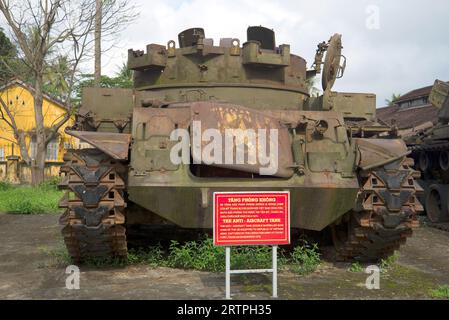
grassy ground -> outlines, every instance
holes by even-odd
[[[57,190],[57,181],[52,180],[37,187],[33,187],[26,185],[15,186],[7,183],[0,183],[0,212],[5,213],[33,214],[50,213],[61,213],[61,211],[58,207],[58,203],[64,192]]]
[[[436,289],[430,290],[430,296],[437,299],[449,299],[449,285],[444,285],[440,286]]]
[[[225,272],[225,247],[213,246],[213,240],[209,237],[199,241],[191,241],[181,244],[173,240],[169,247],[156,246],[145,248],[135,249],[131,249],[125,259],[114,258],[98,259],[89,259],[83,262],[88,266],[100,268],[104,267],[133,265],[144,264],[153,267],[166,267],[179,269],[218,272]],[[305,275],[314,272],[321,263],[320,254],[317,245],[312,245],[306,242],[295,247],[293,251],[289,252],[280,250],[278,254],[278,266],[280,270],[289,270],[301,275]],[[272,258],[272,249],[268,246],[244,246],[232,248],[231,269],[242,269],[271,268]],[[55,265],[68,265],[73,263],[62,241],[56,250],[48,250],[45,248],[40,248],[46,253],[53,258]]]
[[[381,260],[378,265],[381,271],[380,280],[381,290],[372,290],[364,291],[366,278],[365,268],[370,264],[352,263],[347,270],[337,268],[331,263],[321,260],[319,250],[316,245],[304,242],[291,251],[279,250],[278,262],[280,279],[290,279],[288,289],[283,295],[288,298],[295,299],[310,287],[324,295],[317,298],[329,297],[336,298],[340,296],[327,293],[332,291],[348,298],[357,299],[384,298],[386,293],[395,298],[449,299],[449,285],[440,285],[431,277],[417,269],[400,265],[396,262],[400,254],[395,254],[389,258]],[[168,273],[178,272],[182,269],[187,270],[209,271],[215,273],[223,273],[225,268],[225,257],[224,247],[213,247],[213,241],[209,237],[203,240],[187,242],[182,244],[174,241],[169,247],[154,246],[149,248],[131,249],[126,259],[92,259],[84,262],[83,267],[98,272],[105,270],[113,270],[118,267],[121,273],[127,267],[151,266],[151,270],[172,270]],[[271,268],[271,247],[234,247],[231,262],[231,269]],[[233,278],[233,282],[242,288],[238,289],[248,294],[256,294],[262,292],[271,293],[271,284],[267,282],[265,276],[240,275]],[[42,268],[53,267],[63,268],[73,263],[62,241],[57,248],[49,249],[41,246],[40,251],[51,257],[51,263],[39,266]],[[359,291],[360,295],[354,295],[353,291]]]

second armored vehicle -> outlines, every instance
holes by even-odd
[[[440,80],[436,80],[429,96],[429,100],[431,104],[439,109],[437,125],[421,132],[409,138],[406,141],[412,151],[412,156],[415,160],[417,169],[423,174],[419,182],[423,187],[425,191],[423,198],[427,215],[431,222],[439,224],[438,227],[444,228],[449,231],[449,126],[449,84]]]

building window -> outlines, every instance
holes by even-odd
[[[5,151],[4,147],[0,147],[0,161],[5,161]]]
[[[54,139],[48,143],[47,148],[46,156],[46,160],[51,161],[58,160],[58,143],[57,139]]]
[[[400,103],[399,105],[401,109],[417,107],[426,106],[424,105],[428,104],[428,97],[422,97],[420,98],[414,99],[409,101]]]
[[[46,157],[46,161],[54,161],[58,160],[58,152],[59,150],[58,139],[54,138],[56,139],[54,139],[48,143],[47,148]],[[30,143],[30,154],[31,158],[35,159],[37,151],[36,146],[36,141],[35,137],[33,137]]]
[[[30,142],[30,157],[33,159],[37,158],[36,157],[36,152],[37,154],[36,147],[36,139],[37,138],[33,137]]]

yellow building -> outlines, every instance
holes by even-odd
[[[34,107],[33,88],[29,85],[20,80],[15,79],[0,88],[0,95],[4,102],[8,104],[10,112],[14,114],[14,118],[18,128],[26,133],[26,142],[31,159],[35,151],[35,124]],[[74,120],[70,119],[66,124],[61,127],[55,139],[48,144],[47,151],[47,163],[54,165],[63,162],[63,156],[66,149],[75,147],[76,143],[76,139],[68,135],[64,131],[64,127],[73,125]],[[5,161],[8,156],[14,155],[20,157],[20,150],[15,138],[11,127],[1,117],[4,116],[8,121],[9,119],[1,104],[2,112],[0,114],[0,161]],[[50,127],[64,116],[67,111],[66,107],[62,103],[47,95],[44,95],[43,107],[44,121],[45,127]]]

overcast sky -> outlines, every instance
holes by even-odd
[[[305,58],[310,69],[318,42],[329,39],[332,34],[340,32],[343,36],[343,53],[347,58],[347,67],[344,77],[336,82],[333,90],[344,92],[368,92],[377,94],[377,106],[383,106],[392,93],[405,93],[413,89],[432,84],[435,79],[449,80],[449,2],[445,0],[337,0],[286,0],[282,1],[264,0],[244,0],[240,1],[228,0],[132,0],[137,6],[140,14],[137,20],[115,39],[118,46],[105,54],[103,61],[103,73],[112,76],[127,59],[127,49],[144,49],[148,43],[166,44],[171,38],[177,42],[177,33],[191,27],[204,27],[207,38],[213,38],[217,44],[221,37],[240,38],[242,44],[246,39],[246,28],[251,25],[262,25],[275,30],[278,45],[285,43],[291,45],[291,52]],[[93,72],[93,62],[91,68],[85,72]]]

